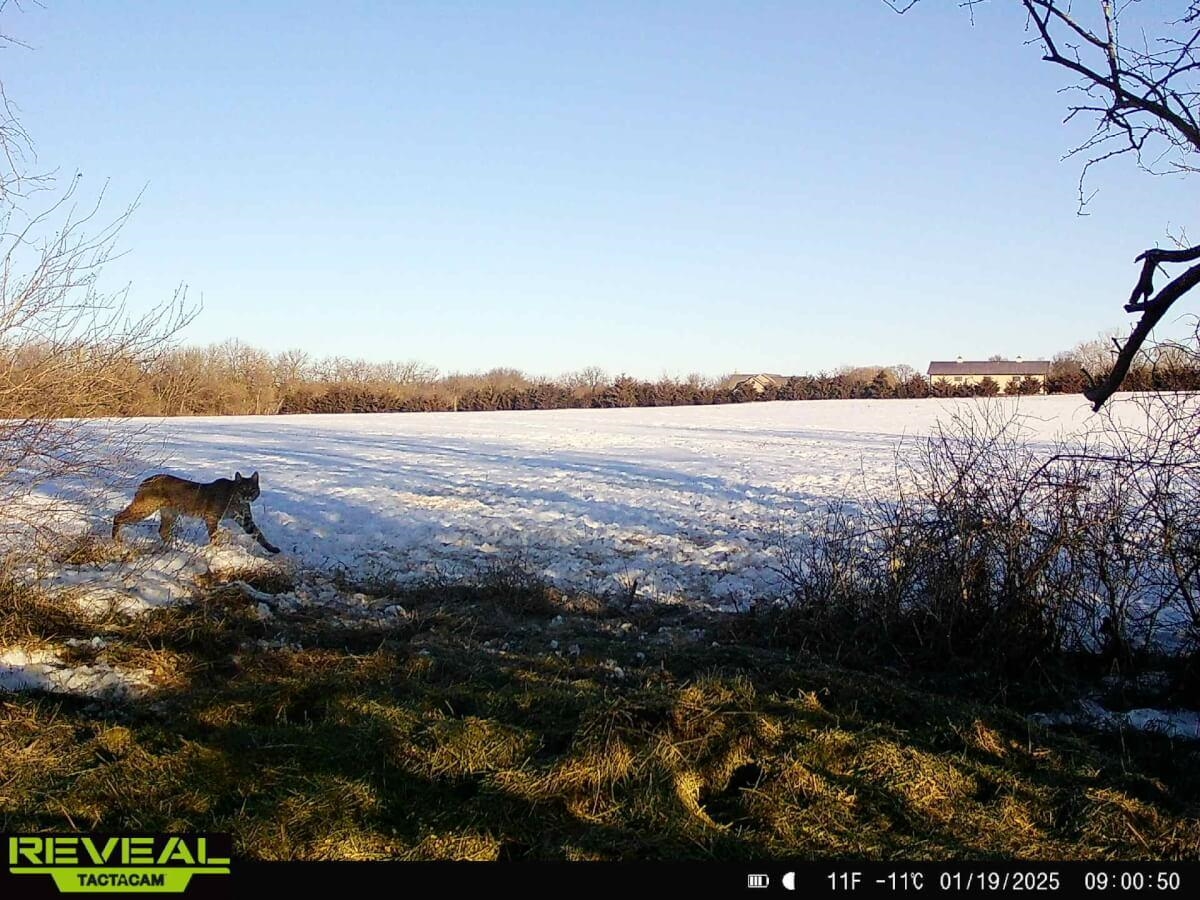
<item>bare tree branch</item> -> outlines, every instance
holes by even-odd
[[[196,315],[181,287],[173,296],[139,316],[126,310],[126,290],[105,291],[99,279],[106,264],[118,256],[116,242],[138,201],[110,220],[103,215],[104,189],[90,204],[80,205],[78,175],[37,209],[30,198],[38,191],[55,187],[51,174],[29,172],[36,158],[32,143],[0,83],[0,534],[37,532],[53,521],[54,498],[39,491],[51,478],[102,474],[131,451],[128,439],[91,425],[87,419],[127,411],[143,372],[172,347],[172,338]],[[0,50],[24,44],[0,34]],[[0,0],[0,12],[22,4]],[[3,543],[0,554],[13,550],[11,543]]]
[[[1142,316],[1120,349],[1113,367],[1108,374],[1083,392],[1096,411],[1119,389],[1135,358],[1153,329],[1177,300],[1200,283],[1200,264],[1188,269],[1161,289],[1153,300],[1138,301],[1132,300],[1125,308],[1130,311],[1142,311]],[[1157,262],[1152,254],[1165,253],[1191,253],[1190,259],[1200,258],[1200,246],[1187,251],[1149,251],[1138,258],[1145,258],[1142,278],[1134,290],[1133,297],[1148,296],[1153,289],[1150,279]]]
[[[1088,98],[1069,107],[1065,122],[1088,113],[1096,118],[1093,133],[1065,156],[1084,158],[1079,188],[1081,214],[1093,195],[1085,189],[1085,182],[1094,165],[1130,153],[1142,169],[1152,174],[1189,173],[1200,169],[1195,157],[1200,151],[1200,0],[1191,1],[1184,16],[1160,22],[1157,34],[1150,34],[1144,20],[1150,5],[1116,4],[1111,0],[1094,0],[1094,5],[1051,0],[1014,0],[1023,8],[1037,35],[1031,42],[1041,46],[1043,59],[1079,77],[1064,90],[1076,91]],[[1096,378],[1084,393],[1097,411],[1119,387],[1152,330],[1176,302],[1200,283],[1200,265],[1186,270],[1155,294],[1153,281],[1156,270],[1164,264],[1200,260],[1200,246],[1171,251],[1151,249],[1136,258],[1144,265],[1124,309],[1142,315],[1130,333],[1119,345],[1114,365],[1104,377]],[[1140,42],[1132,43],[1122,40],[1122,18],[1141,15],[1133,20]],[[897,13],[908,12],[918,1],[901,3],[884,0]]]

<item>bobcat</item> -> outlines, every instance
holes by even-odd
[[[160,515],[159,533],[164,542],[169,540],[177,515],[182,514],[205,519],[211,543],[222,518],[231,518],[240,525],[247,534],[253,535],[259,544],[271,553],[278,553],[280,549],[269,542],[252,519],[250,503],[260,496],[258,472],[245,479],[238,471],[233,480],[221,478],[209,483],[197,483],[166,474],[151,476],[140,484],[131,503],[113,518],[112,539],[119,541],[119,529],[126,524],[143,520],[157,511]]]

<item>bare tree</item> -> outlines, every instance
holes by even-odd
[[[518,388],[523,388],[529,385],[529,377],[520,370],[509,367],[495,367],[482,374],[482,380],[487,387],[495,391]]]
[[[1085,186],[1092,166],[1119,156],[1131,156],[1139,167],[1152,174],[1195,172],[1200,145],[1200,1],[1145,4],[1100,0],[1084,3],[1065,0],[1009,0],[1023,7],[1044,60],[1069,72],[1074,80],[1067,90],[1076,99],[1070,104],[1066,121],[1091,116],[1095,125],[1090,136],[1068,154],[1084,161],[1079,185],[1081,207],[1090,199]],[[1084,392],[1097,411],[1120,387],[1146,340],[1170,308],[1200,283],[1200,263],[1171,276],[1156,291],[1154,279],[1166,266],[1200,261],[1200,245],[1147,249],[1136,257],[1142,268],[1124,309],[1141,315],[1129,334],[1119,343],[1114,360],[1104,373],[1088,372],[1089,384]],[[883,0],[901,14],[915,6],[919,0]],[[961,5],[974,9],[982,0],[966,0]]]
[[[166,302],[139,316],[126,312],[126,291],[103,292],[98,280],[136,203],[108,223],[100,219],[103,194],[84,208],[79,205],[79,176],[73,177],[65,189],[57,189],[52,175],[28,172],[27,161],[34,158],[31,144],[0,87],[0,342],[0,507],[5,515],[0,527],[45,522],[46,497],[34,496],[47,479],[94,472],[123,447],[112,434],[89,426],[88,418],[123,413],[134,404],[141,377],[191,317],[182,288]],[[37,208],[38,192],[50,197]]]
[[[407,360],[401,362],[389,363],[386,372],[388,380],[407,385],[426,385],[434,383],[439,375],[439,370],[435,367],[416,360]]]

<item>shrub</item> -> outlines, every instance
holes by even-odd
[[[1192,512],[1200,501],[1200,400],[1176,397],[1144,400],[1147,427],[1125,430],[1106,418],[1078,444],[1043,448],[1028,443],[1019,416],[989,404],[968,408],[899,460],[901,473],[894,498],[864,506],[834,506],[818,532],[798,538],[784,551],[782,570],[791,587],[784,632],[803,641],[843,647],[865,658],[918,669],[977,674],[1003,684],[1050,677],[1069,656],[1096,659],[1124,670],[1174,655],[1174,663],[1187,672],[1200,632],[1200,525]]]

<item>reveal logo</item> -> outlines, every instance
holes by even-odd
[[[230,875],[230,843],[229,835],[191,836],[187,835],[117,836],[95,835],[11,835],[6,838],[8,869],[11,875],[49,875],[61,893],[183,893],[194,875]]]

